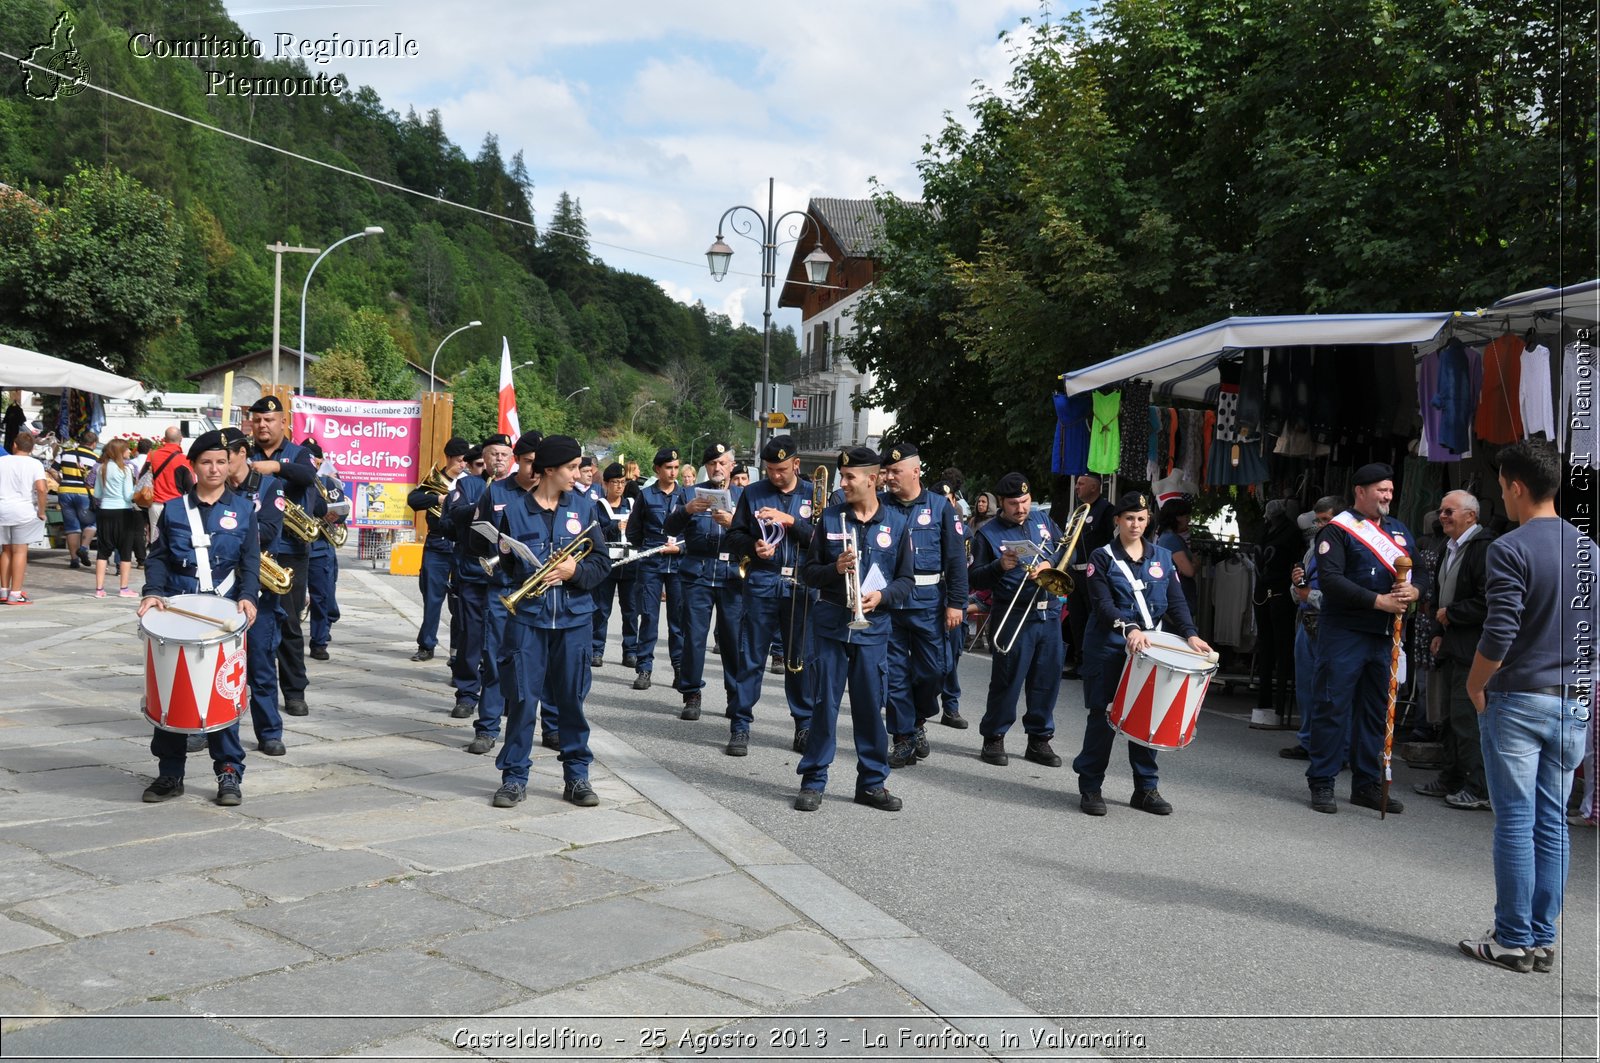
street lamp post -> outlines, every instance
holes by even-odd
[[[267,249],[275,254],[274,307],[272,345],[272,366],[271,383],[273,388],[277,388],[279,381],[279,366],[281,321],[282,254],[287,253],[296,253],[319,254],[321,249],[315,248],[292,246],[280,241],[271,245],[267,245]]]
[[[634,430],[638,415],[644,409],[650,406],[657,404],[657,400],[651,400],[647,401],[636,409],[630,421],[630,435]]]
[[[436,390],[436,378],[434,371],[439,354],[446,342],[455,335],[468,329],[481,326],[482,322],[478,320],[473,320],[445,336],[437,347],[429,366],[430,392]]]
[[[770,405],[771,399],[770,375],[771,313],[772,290],[775,284],[779,228],[790,215],[797,216],[800,220],[792,238],[797,239],[804,234],[807,225],[816,226],[807,211],[791,210],[774,217],[774,179],[769,178],[768,206],[764,216],[753,207],[737,205],[728,209],[719,221],[716,239],[706,253],[709,268],[713,279],[720,282],[726,275],[733,251],[723,240],[723,230],[733,216],[732,231],[759,243],[762,249],[762,284],[764,288],[762,406]],[[819,232],[819,244],[804,261],[810,283],[820,285],[825,283],[833,260],[821,249]],[[757,454],[764,448],[766,433],[765,410],[758,410]],[[760,225],[761,240],[757,241],[751,230]],[[739,211],[747,212],[752,220],[739,220]]]
[[[306,301],[310,281],[317,267],[326,256],[339,246],[351,240],[365,236],[382,234],[384,230],[378,226],[369,226],[360,232],[348,235],[332,244],[316,258],[307,274],[303,285],[299,329],[299,347],[300,357],[297,393],[304,394],[306,313]]]

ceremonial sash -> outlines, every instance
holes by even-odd
[[[1396,573],[1396,561],[1407,553],[1400,545],[1374,521],[1368,521],[1349,510],[1333,518],[1330,523],[1342,529],[1349,535],[1368,549],[1392,575]]]

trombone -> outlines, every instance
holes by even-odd
[[[592,522],[572,541],[552,554],[515,592],[500,597],[509,614],[515,614],[519,606],[529,597],[539,598],[556,585],[552,578],[554,570],[568,559],[581,561],[593,551],[593,541],[588,534],[598,527],[597,520]]]
[[[809,621],[810,591],[798,577],[798,558],[796,576],[793,583],[788,635],[785,639],[785,669],[790,674],[799,674],[804,670],[805,636]],[[812,515],[817,527],[821,527],[823,510],[826,506],[829,492],[829,473],[826,466],[820,465],[814,469],[813,482]],[[782,542],[780,537],[774,543]]]
[[[1041,589],[1053,596],[1069,597],[1074,587],[1069,567],[1078,541],[1088,522],[1091,507],[1081,503],[1069,516],[1058,550],[1060,557],[1044,568],[1025,577],[1019,584],[998,623],[992,644],[995,654],[1010,653],[1023,626],[1023,619],[1032,608]],[[1008,638],[1005,634],[1006,625],[1027,591],[1027,602]]]

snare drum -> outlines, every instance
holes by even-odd
[[[1216,662],[1191,651],[1184,639],[1164,632],[1149,632],[1151,644],[1137,654],[1128,656],[1115,697],[1108,709],[1110,724],[1133,742],[1157,749],[1181,749],[1193,741],[1201,705],[1212,676],[1219,670]]]
[[[140,618],[140,633],[146,644],[146,691],[141,705],[144,715],[158,728],[188,734],[225,730],[239,719],[249,696],[243,617],[234,601],[208,594],[174,595],[167,600],[174,606],[215,618],[222,625],[239,625],[235,631],[153,607]]]

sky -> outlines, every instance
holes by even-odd
[[[506,160],[521,149],[534,184],[532,208],[542,227],[563,189],[580,200],[595,253],[611,266],[651,276],[673,297],[760,326],[763,302],[758,246],[732,235],[733,268],[722,283],[712,282],[703,259],[725,210],[740,203],[766,210],[768,178],[776,179],[776,213],[804,209],[810,196],[868,197],[871,177],[908,199],[921,192],[914,164],[948,111],[964,119],[976,80],[998,88],[1009,73],[1001,32],[1038,13],[1038,0],[773,0],[753,3],[734,0],[480,3],[403,0],[367,4],[309,3],[290,5],[228,1],[228,14],[272,56],[279,33],[305,39],[394,37],[416,40],[417,57],[307,62],[310,69],[374,87],[390,110],[439,110],[446,134],[471,157],[492,131]],[[799,325],[798,311],[777,309],[774,290],[774,326]],[[779,283],[789,257],[780,250]]]

